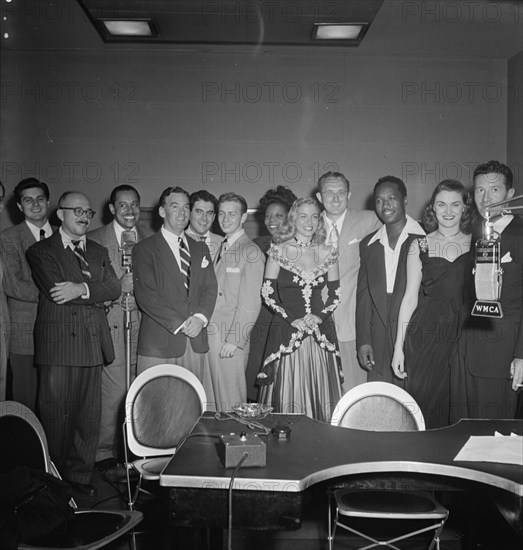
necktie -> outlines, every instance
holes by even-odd
[[[332,227],[331,233],[330,236],[330,244],[337,247],[338,246],[339,236],[339,232],[336,224],[334,223]]]
[[[73,240],[71,242],[74,248],[73,251],[76,256],[77,257],[82,274],[88,279],[92,278],[89,269],[89,265],[87,261],[85,255],[85,251],[80,247],[81,240]]]
[[[217,265],[222,257],[225,253],[227,249],[228,244],[227,239],[227,237],[225,237],[222,242],[220,246],[220,248],[218,254],[216,258],[215,265]]]
[[[180,268],[185,288],[186,288],[187,292],[189,291],[190,265],[190,253],[184,242],[182,237],[180,236],[178,240],[179,244],[180,260]]]
[[[40,241],[44,240],[46,238],[46,234],[44,229],[40,229]]]

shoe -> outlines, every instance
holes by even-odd
[[[86,484],[78,482],[68,481],[71,486],[73,490],[73,494],[83,497],[94,498],[97,496],[98,492],[97,488],[90,484]]]
[[[95,463],[95,469],[102,472],[106,472],[106,471],[117,467],[119,465],[114,457],[110,457],[99,461]]]
[[[112,483],[127,483],[127,471],[126,466],[121,464],[117,464],[114,468],[107,469],[104,473],[104,478],[108,481]],[[129,464],[129,479],[134,480],[138,478],[138,474]]]

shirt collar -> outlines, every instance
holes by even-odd
[[[323,215],[325,222],[327,225],[327,230],[330,231],[335,223],[339,233],[340,232],[341,232],[346,216],[347,212],[347,208],[340,217],[335,221],[331,220],[327,215],[326,211],[324,209],[323,214]]]
[[[201,237],[207,240],[210,234],[210,231],[208,231],[204,234],[203,235],[196,233],[190,226],[185,230],[186,234],[195,240],[200,241]]]
[[[80,247],[84,249],[85,251],[86,245],[86,236],[84,235],[81,237],[75,238],[73,239],[69,236],[63,231],[62,227],[60,227],[59,230],[62,241],[64,248],[65,248],[69,247],[74,248],[72,241],[80,241]]]
[[[244,233],[245,235],[245,231],[242,227],[240,230],[236,231],[233,235],[225,236],[224,239],[227,238],[228,247],[229,246],[236,242]]]
[[[176,234],[169,231],[163,226],[162,226],[160,231],[166,240],[171,246],[175,246],[178,247],[179,245],[179,238],[181,237],[185,245],[188,247],[188,243],[184,232],[183,231],[180,235],[176,235]]]
[[[43,227],[38,227],[32,223],[28,220],[25,220],[25,222],[31,232],[37,241],[41,240],[40,239],[40,232],[42,228],[45,231],[46,238],[52,235],[52,228],[49,221],[47,221]]]
[[[493,230],[497,233],[501,234],[503,231],[512,220],[515,217],[511,214],[505,214],[493,222]]]
[[[402,230],[398,239],[398,243],[403,242],[408,234],[425,235],[425,232],[419,223],[408,215],[406,215],[406,223]],[[382,225],[382,226],[374,235],[369,241],[367,246],[369,246],[375,242],[380,241],[384,246],[389,244],[388,235],[386,229],[386,225]]]

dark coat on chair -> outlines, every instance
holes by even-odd
[[[167,358],[180,357],[185,353],[188,337],[180,332],[173,334],[189,316],[200,313],[210,320],[213,312],[217,294],[217,284],[212,262],[207,245],[187,237],[191,259],[189,294],[185,289],[181,273],[175,257],[160,230],[154,235],[136,244],[133,250],[133,262],[134,292],[137,303],[143,313],[138,340],[138,355]],[[194,353],[206,353],[209,349],[205,327],[199,335],[189,340]]]

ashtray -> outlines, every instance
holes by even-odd
[[[258,419],[263,418],[269,414],[274,408],[266,404],[254,403],[243,403],[243,404],[232,407],[233,412],[237,414],[240,418],[249,419]]]

